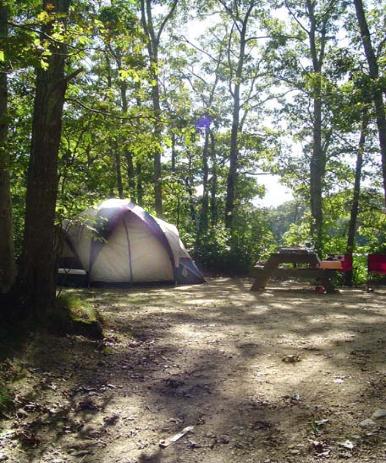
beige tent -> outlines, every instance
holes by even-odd
[[[63,224],[64,244],[59,261],[61,274],[73,274],[83,270],[90,283],[117,283],[124,284],[148,282],[174,282],[180,284],[191,284],[204,282],[204,278],[192,260],[180,239],[176,227],[162,220],[152,216],[140,207],[128,201],[119,199],[110,199],[101,203],[98,207],[89,209],[80,215],[78,220],[72,221],[67,221]]]

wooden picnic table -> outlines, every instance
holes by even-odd
[[[320,260],[316,253],[311,250],[300,248],[282,248],[279,252],[273,253],[263,265],[258,264],[254,267],[253,274],[255,278],[251,291],[259,291],[264,290],[269,279],[273,277],[281,280],[296,279],[303,279],[315,281],[318,285],[323,286],[327,293],[335,292],[335,287],[332,279],[338,270],[332,269],[327,269],[319,268]],[[282,264],[292,264],[292,267],[278,268]]]

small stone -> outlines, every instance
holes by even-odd
[[[370,428],[376,426],[376,423],[371,419],[365,419],[359,423],[359,426],[363,428]]]
[[[201,448],[201,445],[195,441],[191,440],[190,439],[188,446],[188,447],[193,449],[196,448]]]
[[[4,453],[0,453],[0,462],[3,462],[8,460],[8,455],[7,457]]]
[[[229,436],[225,435],[222,435],[217,438],[217,442],[221,444],[227,444],[231,441],[230,440]]]
[[[113,415],[106,417],[105,416],[103,420],[105,424],[106,425],[107,425],[111,426],[115,424],[116,424],[119,419],[120,418],[118,414],[113,414]]]
[[[329,419],[320,419],[322,420],[318,420],[314,422],[316,426],[323,426],[329,422]]]
[[[338,445],[346,449],[351,450],[353,449],[355,445],[352,441],[348,440],[346,440],[344,441],[339,443]]]
[[[282,358],[282,361],[286,363],[293,363],[300,362],[301,360],[300,356],[295,354],[289,354],[291,355],[286,355],[286,356]]]
[[[73,453],[73,455],[77,457],[84,457],[93,453],[89,450],[80,450]]]
[[[384,418],[386,418],[386,410],[384,409],[378,409],[372,414],[371,418],[372,420],[376,420]]]

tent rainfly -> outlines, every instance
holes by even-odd
[[[104,200],[97,208],[88,209],[80,215],[78,220],[64,222],[62,227],[64,237],[59,259],[59,274],[73,274],[78,269],[86,275],[89,283],[127,284],[153,282],[174,282],[178,284],[199,284],[205,281],[202,275],[191,258],[180,239],[178,231],[175,226],[152,216],[140,207],[126,200],[116,199]]]

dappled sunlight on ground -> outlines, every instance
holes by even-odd
[[[12,451],[21,463],[33,461],[51,462],[54,454],[59,462],[81,461],[85,463],[184,462],[242,463],[247,462],[314,462],[324,455],[332,461],[348,458],[353,462],[385,461],[386,422],[378,422],[375,429],[363,429],[358,425],[377,408],[385,408],[386,376],[386,336],[384,312],[386,292],[368,293],[356,290],[345,290],[333,295],[317,295],[309,288],[278,287],[259,293],[250,292],[251,281],[247,279],[216,278],[203,285],[159,288],[105,289],[101,288],[77,291],[98,307],[106,321],[106,342],[100,345],[77,338],[39,340],[28,354],[28,367],[41,369],[55,386],[41,400],[67,403],[63,430],[54,419],[47,428],[39,428],[41,442],[36,449],[18,449]],[[158,442],[191,424],[195,430],[166,449],[159,449]],[[95,407],[73,413],[84,400],[93,400]],[[347,439],[354,443],[352,449],[343,448],[339,443]],[[115,417],[113,424],[106,425],[110,417]],[[329,420],[321,425],[314,424],[319,420]],[[56,454],[50,445],[55,441]]]

